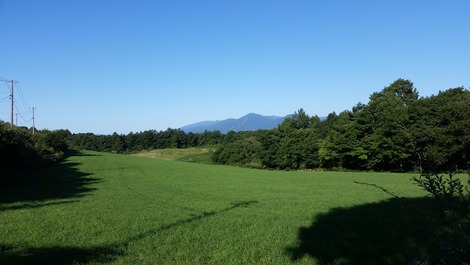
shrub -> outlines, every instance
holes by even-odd
[[[10,173],[19,171],[28,168],[33,168],[40,157],[34,148],[34,142],[27,131],[23,129],[11,128],[6,124],[0,124],[0,159],[1,163],[0,170],[0,181],[5,181]]]
[[[445,177],[436,173],[427,173],[418,178],[414,177],[415,183],[424,189],[431,195],[440,214],[438,218],[437,227],[432,228],[436,242],[439,242],[440,253],[436,253],[435,261],[441,264],[467,264],[470,259],[470,176],[465,187],[462,183],[460,179],[455,177],[453,173],[451,172]]]
[[[0,123],[0,185],[5,185],[10,183],[19,181],[20,178],[30,174],[23,173],[31,173],[46,165],[64,158],[66,152],[68,148],[66,141],[68,131],[49,131],[39,132],[35,135],[31,134],[27,129],[15,127],[11,129],[8,124]]]

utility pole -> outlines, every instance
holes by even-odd
[[[14,80],[11,80],[11,127],[13,127],[14,109]]]
[[[33,107],[32,106],[33,115],[32,119],[33,123],[32,132],[34,135],[35,131],[35,109],[37,108]]]
[[[16,126],[18,126],[18,115],[20,114],[16,113],[15,116],[16,114]]]

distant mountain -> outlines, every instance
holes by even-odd
[[[233,119],[233,118],[220,121],[205,121],[192,124],[184,126],[179,128],[186,132],[200,133],[206,131],[215,131],[217,130],[225,134],[230,131],[251,131],[261,129],[272,129],[277,127],[285,118],[291,116],[289,115],[284,117],[274,116],[265,116],[253,113],[251,113],[237,119]]]
[[[204,122],[200,122],[184,126],[179,129],[181,129],[186,132],[195,132],[192,130],[199,130],[199,128],[204,128],[209,127],[221,121],[202,121]]]

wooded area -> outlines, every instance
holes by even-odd
[[[73,146],[90,150],[124,153],[150,149],[177,148],[212,145],[221,145],[212,158],[216,163],[251,167],[290,170],[322,168],[326,169],[349,170],[396,171],[402,172],[413,171],[432,171],[463,170],[469,168],[470,146],[470,92],[462,87],[449,89],[432,96],[420,98],[411,80],[398,79],[383,90],[372,94],[367,104],[359,103],[350,110],[346,110],[338,114],[333,112],[322,120],[317,116],[310,117],[303,109],[299,109],[292,117],[287,119],[276,129],[222,134],[217,131],[198,134],[184,132],[178,129],[168,129],[164,131],[149,131],[119,135],[98,136],[91,134],[79,134],[71,135],[71,141]]]
[[[66,130],[52,132],[44,131],[33,137],[27,131],[19,129],[12,130],[2,127],[2,148],[6,150],[16,143],[20,148],[12,152],[20,156],[27,156],[28,150],[37,150],[44,157],[60,156],[64,152],[65,143],[74,148],[98,151],[121,153],[131,153],[146,150],[170,148],[182,148],[202,146],[219,146],[213,157],[214,163],[261,168],[291,170],[315,169],[383,171],[407,172],[412,171],[429,172],[465,170],[469,168],[470,146],[470,92],[462,87],[449,89],[432,96],[420,98],[411,80],[398,79],[383,90],[372,94],[367,104],[359,103],[353,107],[338,114],[333,111],[324,120],[316,116],[310,116],[301,108],[275,129],[238,132],[233,131],[223,134],[218,131],[206,131],[202,133],[186,133],[180,129],[168,129],[164,131],[151,130],[123,135],[115,133],[111,135],[96,135],[92,133],[83,133],[73,134]],[[3,161],[13,161],[7,165],[16,165],[21,159],[15,159],[6,151],[2,151]]]
[[[334,169],[387,171],[455,171],[469,168],[470,144],[470,92],[462,88],[449,89],[432,96],[419,98],[418,93],[410,80],[399,79],[386,88],[371,95],[368,104],[359,103],[350,110],[330,114],[323,120],[316,116],[310,117],[301,109],[274,130],[254,132],[231,143],[224,144],[214,155],[214,161],[224,164],[236,164],[278,169],[313,169],[317,168]]]
[[[169,129],[157,132],[153,130],[125,135],[114,135],[75,134],[70,136],[71,144],[76,147],[90,150],[126,153],[152,149],[193,147],[197,146],[220,145],[213,157],[215,163],[262,168],[289,170],[325,168],[326,169],[349,170],[397,171],[401,172],[416,171],[434,171],[463,170],[469,168],[470,136],[468,132],[470,125],[470,92],[462,87],[449,89],[432,96],[420,98],[411,80],[398,79],[383,90],[372,94],[367,104],[359,103],[350,110],[346,110],[338,114],[333,112],[322,120],[317,116],[310,116],[301,108],[275,129],[254,131],[221,133],[216,131],[197,134],[185,132],[179,129]]]

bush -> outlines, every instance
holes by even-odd
[[[35,135],[31,134],[27,129],[14,127],[12,129],[8,124],[0,123],[0,185],[5,185],[14,182],[18,182],[21,177],[27,175],[23,173],[31,173],[50,163],[61,160],[65,155],[68,148],[66,141],[68,131],[49,131],[39,132]]]
[[[35,135],[34,136],[35,144],[35,148],[42,158],[43,159],[56,161],[64,158],[65,154],[68,149],[67,139],[71,135],[69,131],[65,130],[59,130],[55,131],[43,131]]]
[[[440,264],[467,264],[470,259],[470,176],[465,187],[459,178],[455,178],[454,174],[451,172],[445,177],[436,173],[431,173],[425,174],[418,178],[414,177],[415,183],[424,189],[431,195],[440,214],[438,218],[437,227],[433,227],[435,241],[439,243],[440,253],[436,253],[436,256],[432,258]]]
[[[27,131],[22,129],[10,128],[5,124],[0,124],[0,154],[1,168],[0,166],[1,174],[0,179],[5,180],[7,174],[11,172],[19,171],[25,168],[34,166],[36,161],[39,159],[38,154],[34,148],[34,142]],[[27,164],[24,162],[30,162]]]

